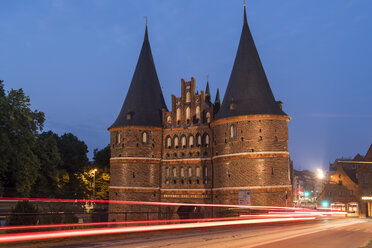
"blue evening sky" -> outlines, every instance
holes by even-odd
[[[241,0],[162,0],[158,1],[142,0],[131,1],[107,0],[0,0],[0,79],[5,80],[5,88],[23,88],[30,97],[32,106],[46,114],[45,130],[51,130],[60,134],[71,132],[87,143],[91,156],[94,148],[102,148],[109,143],[108,127],[112,124],[120,110],[135,68],[143,39],[145,24],[144,16],[148,16],[150,41],[159,78],[168,108],[170,108],[171,94],[180,95],[180,78],[196,77],[198,91],[205,89],[206,75],[210,75],[209,81],[214,100],[216,88],[220,88],[223,97],[233,64],[243,22],[243,8]],[[372,82],[371,78],[372,38],[372,0],[247,0],[248,21],[272,89],[276,99],[284,102],[283,108],[292,118],[289,125],[290,140],[289,144],[290,154],[296,169],[328,168],[328,163],[339,157],[352,157],[357,153],[364,155],[372,142]]]

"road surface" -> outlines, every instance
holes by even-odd
[[[338,218],[336,219],[325,219],[307,222],[264,225],[255,225],[240,227],[227,228],[223,230],[204,230],[197,232],[187,232],[169,235],[163,235],[143,238],[121,239],[119,235],[117,240],[99,242],[95,242],[69,246],[67,247],[86,247],[99,248],[134,247],[138,248],[153,247],[188,247],[192,248],[203,247],[211,247],[215,248],[224,247],[249,247],[266,248],[281,247],[292,248],[309,247],[314,248],[321,247],[356,248],[361,247],[367,243],[372,237],[372,220],[353,218]]]

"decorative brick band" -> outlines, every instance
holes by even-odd
[[[189,125],[185,125],[187,126],[187,130],[198,129],[204,130],[210,126],[207,125],[197,125],[193,126]],[[172,131],[185,130],[185,128],[183,125],[182,127],[178,127],[172,128],[165,127],[164,130],[166,132]]]
[[[132,130],[157,130],[161,131],[162,129],[162,127],[143,126],[121,126],[117,127],[109,128],[107,129],[111,132],[116,131],[129,129]]]
[[[290,185],[279,185],[261,186],[253,186],[235,187],[227,187],[213,188],[212,191],[232,190],[242,190],[259,189],[263,189],[280,188],[288,188],[293,186],[289,184]]]
[[[237,153],[225,154],[221,155],[213,156],[213,159],[225,158],[238,157],[244,156],[250,158],[261,158],[280,157],[289,157],[289,152],[277,151],[270,151],[266,152],[249,152]]]
[[[161,159],[162,158],[156,158],[138,157],[114,157],[110,158],[110,163],[117,162],[123,162],[121,163],[130,162],[138,162],[138,160],[140,160],[146,163],[160,163]]]
[[[158,187],[133,187],[115,186],[109,186],[109,190],[110,189],[122,192],[154,192],[154,191],[158,192],[160,188]]]
[[[234,122],[238,122],[252,120],[281,120],[290,121],[291,117],[284,115],[248,115],[246,116],[236,116],[219,119],[216,120],[212,120],[210,126],[213,127],[217,125]]]
[[[163,162],[179,162],[177,161],[181,162],[194,161],[209,161],[213,158],[185,158],[183,159],[162,159]]]

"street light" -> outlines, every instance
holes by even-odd
[[[320,179],[324,179],[325,176],[323,170],[321,169],[317,169],[317,178]]]
[[[95,175],[97,171],[96,167],[95,169],[93,169],[92,173],[93,171],[93,200],[95,200]]]

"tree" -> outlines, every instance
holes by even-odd
[[[41,131],[44,123],[44,113],[40,112],[36,110],[32,111],[30,107],[30,98],[24,94],[22,89],[16,90],[12,89],[7,94],[4,89],[3,81],[0,81],[0,170],[0,193],[9,196],[29,196],[32,186],[35,182],[40,164],[38,159],[34,152],[38,131]]]
[[[34,151],[38,158],[40,163],[40,166],[37,179],[35,184],[32,188],[32,196],[37,197],[55,197],[62,194],[61,189],[64,186],[60,183],[63,182],[63,175],[66,172],[58,169],[62,161],[61,160],[60,152],[59,152],[57,144],[58,139],[58,135],[51,131],[47,131],[49,132],[44,132],[38,135]]]
[[[38,215],[39,211],[37,207],[32,204],[28,201],[18,201],[15,207],[11,209],[11,214],[9,217],[8,221],[8,225],[33,225],[37,224],[38,220]]]
[[[89,161],[87,155],[88,150],[86,144],[82,141],[79,140],[76,136],[71,133],[67,133],[58,138],[58,147],[61,157],[62,162],[60,164],[59,169],[65,171],[66,173],[63,177],[65,182],[68,181],[63,187],[64,197],[69,197],[80,198],[85,196],[81,189],[79,180],[78,175],[83,172],[85,167],[89,164]]]
[[[106,147],[101,150],[95,149],[94,150],[94,156],[93,158],[95,167],[103,169],[105,168],[109,169],[110,165],[110,155],[111,157],[110,150],[110,145],[107,145]]]

